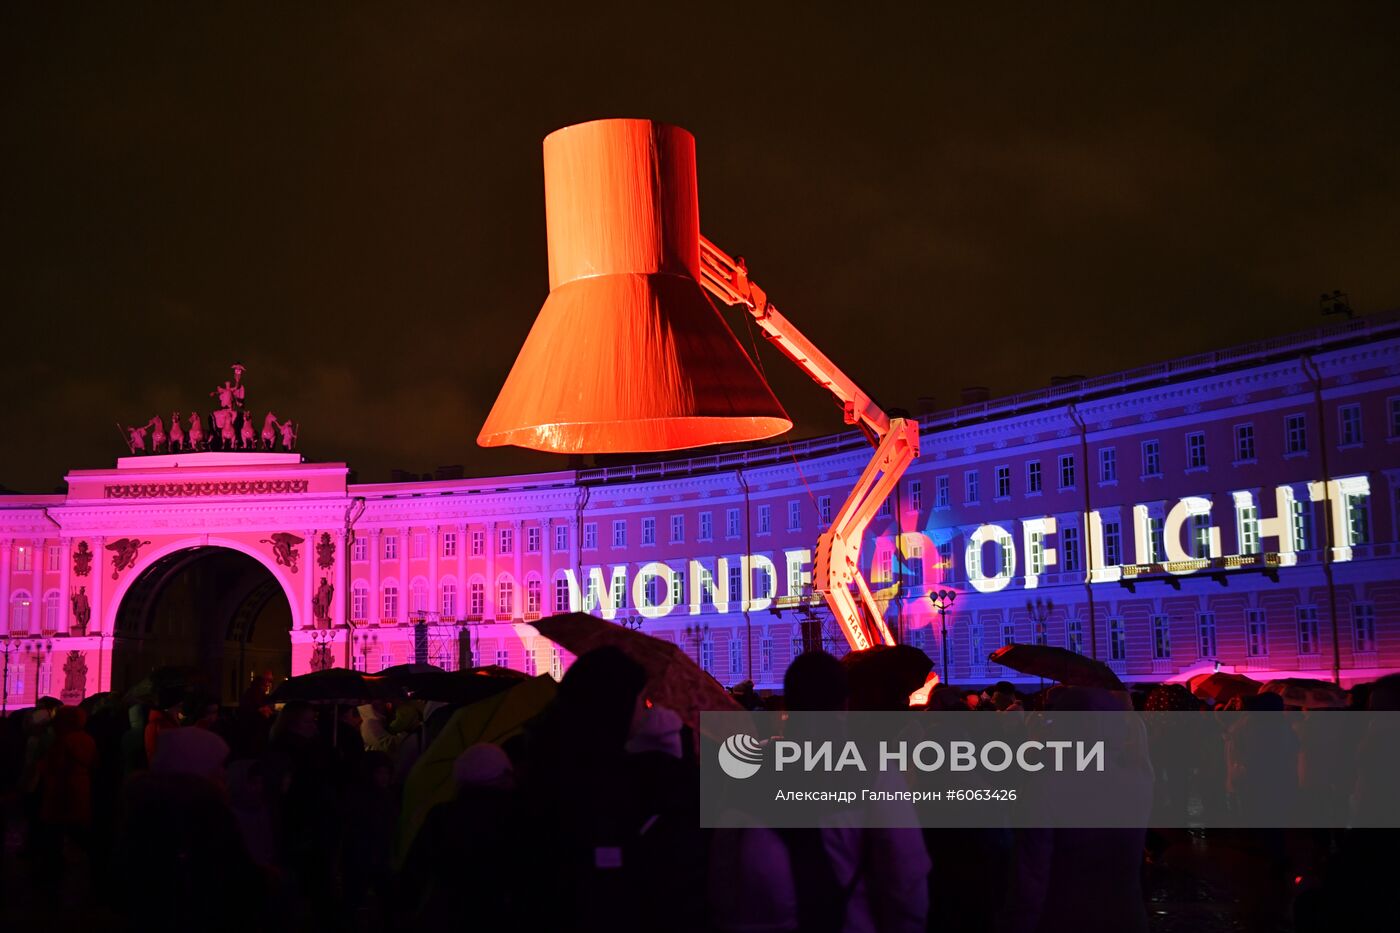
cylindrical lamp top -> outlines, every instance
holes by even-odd
[[[643,119],[603,119],[562,128],[546,137],[543,144],[550,289],[583,277],[620,273],[673,273],[699,280],[700,241],[694,136],[682,128]]]

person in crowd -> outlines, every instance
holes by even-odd
[[[393,764],[383,752],[364,751],[361,744],[361,753],[357,759],[342,759],[342,766],[353,768],[353,777],[347,785],[341,805],[344,840],[341,855],[341,880],[347,908],[363,918],[359,925],[372,928],[383,925],[388,919],[384,912],[392,896],[390,885],[390,860],[399,810],[399,799],[393,784]],[[358,727],[351,741],[357,738]]]
[[[822,828],[777,831],[760,827],[717,830],[709,861],[708,898],[713,925],[723,931],[923,931],[929,910],[927,882],[930,861],[919,829],[861,828],[856,814],[835,813]],[[834,657],[820,650],[799,655],[785,673],[784,690],[787,708],[792,711],[840,711],[848,708],[849,688],[846,669]]]
[[[279,713],[269,736],[268,748],[261,760],[267,788],[272,797],[274,825],[277,831],[279,859],[298,898],[310,915],[322,918],[340,917],[340,905],[334,896],[334,855],[340,839],[338,796],[342,787],[334,753],[328,741],[319,734],[316,709],[305,702],[288,702]]]
[[[161,688],[158,697],[156,707],[150,711],[144,731],[143,740],[146,759],[149,763],[154,757],[161,733],[165,731],[178,728],[181,724],[180,712],[185,698],[183,688],[171,686]]]
[[[57,886],[63,876],[65,842],[70,840],[87,849],[92,821],[92,774],[97,762],[97,747],[93,738],[84,731],[86,712],[79,707],[63,706],[55,711],[52,722],[53,737],[41,763],[41,802],[38,814],[39,849],[43,865],[38,877],[47,887]]]
[[[256,759],[243,758],[230,762],[227,771],[228,800],[250,858],[264,870],[273,871],[277,863],[277,846],[268,789],[265,780],[263,763]]]
[[[1003,680],[996,683],[983,695],[984,708],[989,708],[998,711],[1022,711],[1024,707],[1013,685],[1008,681]]]

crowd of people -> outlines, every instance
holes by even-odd
[[[819,829],[700,828],[698,743],[678,713],[649,703],[644,669],[616,648],[601,648],[578,657],[545,709],[500,744],[470,744],[452,764],[456,795],[432,809],[413,835],[402,833],[405,783],[454,710],[439,703],[377,701],[360,707],[271,702],[272,676],[254,682],[235,710],[174,684],[128,704],[104,695],[72,707],[48,700],[0,720],[0,811],[18,870],[4,874],[0,911],[13,911],[19,884],[33,903],[112,930],[445,929],[812,931],[966,931],[1148,930],[1142,868],[1172,843],[1172,832],[1143,829],[868,829],[840,814]],[[1362,917],[1381,895],[1393,839],[1383,831],[1305,832],[1308,884],[1282,832],[1240,834],[1270,852],[1279,873],[1294,878],[1296,930],[1334,930]],[[854,677],[853,668],[818,650],[793,661],[780,696],[764,698],[743,684],[732,695],[748,709],[900,709],[901,692]],[[1123,709],[1124,697],[1093,688],[1058,687],[1025,696],[1006,681],[978,692],[940,685],[926,707],[938,712]],[[1246,736],[1221,734],[1221,774],[1144,774],[1160,808],[1210,797],[1201,788],[1219,782],[1223,806],[1245,806],[1256,789]],[[1336,759],[1356,753],[1329,740],[1328,713],[1296,738],[1297,793],[1338,777]],[[1164,685],[1138,697],[1139,708],[1210,711],[1181,687]],[[1355,709],[1397,710],[1400,676],[1352,692]],[[1276,697],[1248,702],[1259,711],[1282,708]],[[1391,792],[1381,784],[1359,792]]]

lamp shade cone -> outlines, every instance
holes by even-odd
[[[660,451],[764,439],[789,430],[791,421],[700,284],[700,240],[693,136],[683,129],[650,121],[617,119],[585,123],[555,131],[544,142],[550,292],[477,439],[482,446],[512,445],[566,453]]]

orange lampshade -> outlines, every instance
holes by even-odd
[[[550,292],[477,439],[482,446],[514,445],[556,452],[615,452],[660,451],[768,438],[791,428],[791,421],[699,283],[700,243],[694,141],[686,130],[645,120],[618,119],[589,122],[555,131],[544,140]]]

